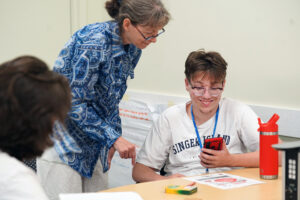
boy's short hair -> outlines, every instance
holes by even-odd
[[[219,53],[215,52],[206,52],[202,49],[199,49],[201,50],[191,52],[188,57],[185,63],[185,72],[186,78],[187,78],[189,82],[197,72],[203,72],[208,75],[213,81],[214,82],[222,82],[225,80],[226,76],[227,64],[226,62]]]
[[[52,132],[54,121],[57,120],[63,122],[70,108],[71,100],[70,90],[68,81],[62,76],[50,70],[44,62],[37,58],[30,56],[22,56],[7,62],[0,65],[0,150],[20,160],[36,157],[41,155],[46,147],[52,146],[52,141],[49,136]]]

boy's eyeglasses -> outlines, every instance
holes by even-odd
[[[218,97],[222,92],[223,91],[223,87],[215,87],[211,88],[201,87],[192,86],[192,85],[190,82],[189,84],[195,96],[202,97],[205,93],[206,89],[210,95],[210,96],[214,97]]]
[[[163,27],[162,29],[159,33],[153,36],[145,37],[143,33],[135,26],[134,26],[143,38],[147,41],[157,37],[166,31],[165,30]]]

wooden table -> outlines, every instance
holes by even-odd
[[[259,184],[247,186],[246,187],[224,190],[216,188],[201,184],[197,184],[198,188],[197,192],[191,195],[166,194],[164,191],[166,185],[173,184],[183,185],[191,182],[181,178],[170,179],[166,180],[149,182],[129,185],[109,189],[100,192],[125,192],[132,191],[136,192],[145,200],[241,200],[261,200],[259,199],[267,200],[277,200],[282,199],[282,184],[281,167],[279,170],[279,175],[278,179],[274,180],[266,180],[260,179],[259,174],[259,168],[245,168],[241,169],[223,172],[244,177],[259,180],[265,182],[264,184]]]

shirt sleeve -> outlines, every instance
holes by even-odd
[[[97,98],[100,98],[97,95],[99,88],[95,86],[99,77],[100,66],[103,66],[106,61],[106,51],[101,46],[85,45],[80,45],[76,42],[76,38],[72,37],[70,41],[64,47],[55,63],[54,70],[68,78],[70,84],[72,95],[72,107],[69,115],[74,125],[82,131],[89,137],[100,142],[101,144],[106,146],[106,152],[112,146],[116,139],[120,137],[121,133],[120,120],[118,106],[116,104],[113,113],[107,117],[105,111],[99,109]]]
[[[121,136],[121,128],[116,125],[112,124],[99,113],[97,109],[95,109],[94,102],[83,101],[74,93],[72,103],[72,108],[69,115],[73,123],[82,131],[89,137],[100,142],[101,144],[106,146],[109,148],[112,146],[116,139]],[[116,107],[115,112],[115,116],[110,117],[111,120],[120,121],[118,107]]]
[[[244,105],[243,110],[243,112],[241,112],[240,123],[240,137],[244,144],[247,149],[252,152],[257,151],[259,148],[259,133],[258,129],[259,127],[258,122],[258,118],[254,111],[247,105]]]
[[[171,131],[169,127],[169,123],[167,118],[166,118],[163,113],[154,123],[150,133],[147,136],[144,143],[139,152],[137,158],[137,162],[138,162],[152,168],[159,170],[163,167],[169,156],[169,152],[171,147]]]

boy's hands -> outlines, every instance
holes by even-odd
[[[206,168],[226,167],[230,167],[231,165],[231,155],[228,150],[226,146],[225,142],[223,142],[221,150],[214,150],[203,148],[202,147],[202,151],[199,156],[201,165]]]

